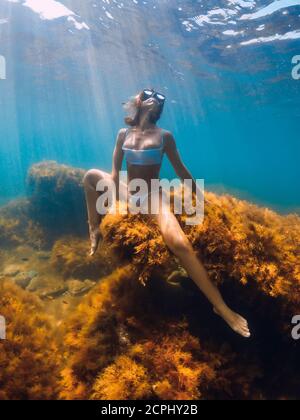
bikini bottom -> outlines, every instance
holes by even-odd
[[[158,214],[159,204],[165,204],[169,203],[168,198],[168,193],[160,186],[157,187],[150,190],[152,191],[145,194],[140,192],[132,193],[128,193],[128,204],[129,210],[132,209],[135,211],[137,210],[141,213],[147,214],[152,212],[152,207],[157,210],[154,210],[155,214]]]

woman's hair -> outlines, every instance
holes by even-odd
[[[138,125],[140,116],[140,111],[141,109],[136,96],[132,96],[123,106],[124,110],[126,111],[128,115],[126,116],[124,120],[126,124],[132,127]],[[163,111],[164,105],[161,105],[158,110],[157,112],[151,114],[151,123],[155,124],[159,120],[161,116]],[[141,92],[137,95],[138,97],[141,93]]]

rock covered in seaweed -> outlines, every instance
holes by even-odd
[[[248,318],[254,337],[246,343],[236,336],[218,319],[211,313],[211,308],[190,279],[183,275],[181,269],[163,242],[156,225],[141,215],[107,215],[101,225],[101,230],[108,245],[116,252],[123,263],[123,267],[104,280],[81,304],[79,314],[68,323],[67,351],[70,355],[69,363],[63,373],[63,397],[74,395],[79,398],[97,398],[114,399],[118,394],[122,398],[193,399],[197,398],[212,399],[231,398],[238,399],[299,398],[300,370],[297,364],[297,347],[291,339],[291,319],[294,314],[300,313],[299,272],[300,218],[295,215],[281,216],[271,211],[228,196],[219,197],[211,193],[206,208],[206,216],[203,225],[185,227],[182,218],[178,217],[195,250],[206,266],[212,279],[219,285],[229,305]],[[88,356],[92,353],[94,358],[87,370]],[[133,378],[128,370],[133,369],[137,376]],[[184,347],[193,342],[193,349]],[[124,341],[124,328],[127,333]]]
[[[183,288],[178,295],[175,303],[172,299],[174,290],[163,280],[156,279],[150,282],[144,287],[138,280],[137,274],[133,266],[129,265],[119,269],[101,282],[83,301],[79,306],[77,312],[67,323],[67,333],[65,339],[67,364],[62,373],[61,398],[90,399],[191,399],[221,397],[247,398],[255,394],[254,382],[262,375],[254,356],[244,355],[240,357],[220,341],[214,342],[213,338],[202,340],[192,335],[188,321],[184,316],[188,296]],[[212,324],[203,326],[205,331]]]
[[[65,279],[69,278],[82,279],[80,280],[90,279],[97,280],[111,273],[117,265],[117,259],[108,251],[106,247],[99,246],[96,256],[92,259],[88,254],[89,248],[88,239],[84,240],[73,236],[66,236],[55,242],[51,252],[51,258],[50,262],[53,268],[62,275]]]
[[[53,233],[66,233],[79,234],[86,233],[87,218],[83,186],[82,181],[85,171],[65,165],[61,165],[53,161],[46,161],[34,165],[30,168],[27,179],[28,191],[30,198],[30,214],[32,219],[36,221],[49,231]]]
[[[40,395],[56,395],[59,387],[59,399],[140,399],[144,398],[163,399],[231,399],[299,398],[300,374],[298,359],[299,349],[297,343],[291,340],[291,317],[300,312],[300,219],[298,215],[280,216],[274,212],[234,198],[207,193],[209,199],[203,225],[186,227],[183,216],[176,216],[213,280],[219,285],[227,302],[249,320],[254,337],[246,343],[233,334],[221,320],[212,313],[210,306],[165,245],[157,225],[144,216],[106,216],[101,225],[105,242],[93,260],[87,257],[89,243],[87,235],[85,211],[82,207],[82,227],[87,236],[84,240],[73,231],[70,236],[65,236],[76,223],[79,213],[73,213],[73,201],[67,195],[72,192],[84,202],[81,183],[82,171],[51,163],[43,163],[35,166],[30,176],[33,194],[29,201],[11,205],[0,213],[0,242],[15,248],[29,243],[33,246],[62,288],[68,288],[70,295],[79,299],[83,290],[92,289],[68,319],[61,319],[63,327],[51,343],[53,354],[48,354],[46,362],[55,373],[59,363],[61,379],[48,378],[36,388]],[[21,307],[34,308],[36,319],[32,314],[28,315],[29,329],[23,328],[20,341],[28,339],[27,332],[40,319],[46,330],[48,317],[36,301],[32,302],[29,294],[9,284],[2,293],[13,306],[8,306],[5,315],[14,316],[16,296],[21,302]],[[6,363],[0,382],[5,384],[0,398],[33,398],[35,391],[29,383],[27,395],[16,374],[16,382],[7,376],[9,353],[0,354]],[[43,337],[33,335],[33,342],[38,353],[49,346]],[[18,272],[6,272],[7,280],[34,269],[21,263]],[[40,251],[46,231],[51,236],[51,252]],[[37,276],[31,280],[40,284],[41,295],[47,285],[42,276]],[[45,365],[39,361],[35,366],[37,376],[44,377]],[[57,344],[63,340],[63,362],[57,355]],[[6,257],[1,248],[0,257],[2,263]],[[54,218],[58,223],[52,231]],[[26,365],[20,371],[26,373]],[[55,304],[63,303],[64,297]],[[0,287],[4,287],[2,277]]]
[[[5,317],[6,323],[6,340],[2,340],[0,344],[0,381],[1,385],[0,392],[0,400],[33,400],[52,399],[57,397],[59,372],[61,357],[55,339],[52,321],[45,313],[39,300],[34,296],[7,281],[0,281],[0,301],[1,315]]]
[[[3,249],[13,249],[21,245],[28,245],[38,249],[42,248],[48,242],[43,229],[41,225],[32,220],[30,214],[30,203],[28,199],[18,199],[0,208],[0,247]]]
[[[87,231],[87,217],[83,186],[82,181],[85,171],[65,165],[61,165],[53,161],[46,161],[33,165],[30,169],[27,176],[28,194],[27,198],[15,200],[0,209],[0,245],[6,248],[20,245],[26,243],[40,249],[51,246],[55,240],[64,234],[85,235]]]
[[[260,293],[273,298],[284,297],[286,303],[299,309],[300,301],[300,217],[296,215],[282,216],[268,209],[262,208],[230,196],[218,196],[212,193],[206,193],[209,199],[209,203],[206,207],[204,223],[194,226],[188,226],[184,224],[184,216],[176,216],[192,244],[194,249],[205,265],[214,281],[219,284],[232,282],[255,289]],[[120,257],[133,263],[139,273],[139,278],[143,282],[151,277],[152,272],[158,269],[160,273],[173,272],[175,259],[165,246],[156,222],[143,215],[129,215],[107,215],[101,225],[102,233],[108,244]]]

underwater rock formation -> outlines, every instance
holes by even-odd
[[[39,300],[31,294],[8,282],[0,280],[0,307],[1,315],[6,319],[6,340],[0,340],[0,400],[26,400],[30,399],[39,400],[52,399],[57,397],[60,359],[60,355],[57,348],[52,323],[49,316],[45,315]]]
[[[61,165],[53,161],[46,161],[34,165],[30,168],[27,179],[29,199],[30,201],[30,215],[32,219],[40,224],[53,235],[58,234],[69,233],[77,235],[86,233],[87,225],[87,219],[84,193],[82,181],[85,171],[65,165]]]
[[[100,226],[103,242],[94,258],[88,257],[89,243],[85,212],[82,207],[82,228],[69,234],[80,213],[72,214],[71,190],[82,201],[81,171],[48,162],[34,166],[29,177],[33,193],[30,198],[14,202],[0,210],[0,314],[7,318],[10,332],[9,341],[0,343],[0,399],[58,398],[63,399],[191,399],[298,399],[300,386],[299,343],[291,339],[291,318],[300,312],[300,217],[296,215],[282,216],[272,211],[232,197],[206,193],[207,201],[203,225],[191,226],[185,225],[185,215],[176,217],[208,271],[213,281],[218,284],[228,304],[248,319],[252,333],[251,340],[244,340],[232,332],[222,320],[213,313],[210,305],[167,247],[155,222],[142,215],[106,215]],[[47,313],[53,313],[56,318],[54,323]],[[46,299],[42,303],[34,294]],[[86,236],[81,237],[83,228]]]
[[[72,399],[187,399],[209,398],[221,396],[246,398],[255,393],[254,384],[254,380],[262,374],[251,357],[241,363],[237,354],[234,354],[228,345],[214,343],[214,336],[202,342],[191,334],[188,323],[184,316],[184,310],[188,296],[184,289],[175,292],[163,280],[153,279],[145,288],[139,281],[133,266],[129,265],[116,271],[104,280],[84,300],[79,306],[76,314],[67,323],[67,333],[65,338],[67,363],[63,373],[61,398]]]
[[[40,249],[47,247],[51,247],[54,242],[64,234],[81,235],[85,235],[87,231],[87,218],[85,201],[82,180],[85,171],[56,163],[51,161],[46,161],[33,165],[30,169],[27,176],[28,196],[29,197],[13,201],[0,209],[0,246],[6,247],[11,246],[11,247],[26,243]]]
[[[220,286],[225,297],[232,307],[247,315],[254,337],[246,343],[236,336],[211,313],[211,309],[191,280],[181,274],[182,269],[162,241],[157,226],[142,215],[106,216],[100,227],[106,242],[123,262],[123,266],[103,281],[81,304],[77,315],[67,323],[67,346],[68,362],[63,373],[61,398],[132,399],[136,398],[177,399],[207,399],[232,398],[237,399],[292,398],[299,397],[300,371],[297,361],[297,347],[290,337],[292,316],[300,312],[299,297],[299,273],[300,219],[297,215],[283,216],[229,196],[219,197],[208,192],[209,203],[206,207],[206,215],[203,225],[184,226],[184,217],[178,217],[179,221],[208,270],[212,279]],[[130,375],[131,368],[136,375]]]
[[[266,296],[275,298],[284,297],[287,304],[299,308],[300,300],[300,217],[296,215],[282,216],[268,209],[262,208],[230,196],[218,196],[212,193],[206,193],[210,203],[206,206],[204,224],[193,226],[185,225],[184,220],[185,216],[176,216],[198,255],[202,259],[212,278],[218,285],[231,282],[254,288]],[[139,272],[139,278],[143,282],[150,277],[153,270],[166,271],[170,265],[170,253],[164,244],[155,221],[150,222],[144,215],[107,215],[101,225],[102,233],[110,246],[119,256],[132,262]]]
[[[39,224],[32,220],[29,213],[30,203],[27,199],[18,199],[8,204],[0,209],[0,249],[8,248],[12,249],[17,246],[26,244],[38,249],[40,249],[46,245],[47,241],[43,228]]]

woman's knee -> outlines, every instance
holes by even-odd
[[[91,187],[95,189],[97,184],[99,180],[103,178],[102,172],[96,169],[92,169],[88,171],[87,171],[84,176],[83,179],[83,184],[86,188]]]

